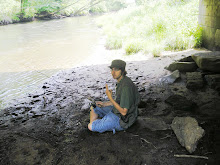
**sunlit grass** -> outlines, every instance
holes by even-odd
[[[164,0],[159,0],[157,1],[149,1],[144,5],[133,7],[127,8],[116,13],[106,15],[97,20],[99,26],[103,28],[104,33],[108,36],[106,44],[107,48],[112,47],[108,45],[114,45],[116,48],[121,47],[125,50],[126,54],[132,54],[141,51],[144,53],[151,53],[155,56],[159,56],[160,52],[167,50],[182,50],[201,46],[201,28],[198,27],[198,14],[199,8],[198,4],[199,0],[186,1]],[[109,40],[113,35],[115,39],[116,38],[120,38],[121,41],[120,46],[113,44]]]
[[[20,12],[20,3],[18,1],[10,0],[0,0],[0,21],[4,21],[11,22],[14,20],[18,20],[17,13]]]

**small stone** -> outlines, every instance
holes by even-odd
[[[171,84],[175,82],[179,77],[180,79],[180,72],[177,70],[175,70],[175,71],[170,74],[170,75],[162,77],[162,78],[158,80],[162,83],[164,83]]]

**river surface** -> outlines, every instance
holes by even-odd
[[[12,100],[21,97],[26,94],[36,90],[43,82],[57,72],[61,70],[72,68],[78,66],[95,53],[97,53],[97,46],[100,45],[100,39],[102,38],[100,29],[96,26],[95,21],[96,17],[88,16],[83,17],[74,17],[56,20],[44,21],[37,21],[21,24],[15,24],[4,26],[0,26],[0,108],[6,107]]]

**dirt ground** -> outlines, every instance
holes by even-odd
[[[181,79],[170,85],[160,83],[159,78],[171,73],[163,68],[174,61],[190,55],[190,53],[171,55],[151,59],[144,61],[127,61],[127,67],[128,77],[130,77],[138,87],[141,96],[140,113],[140,118],[153,118],[164,122],[168,127],[164,128],[159,128],[152,124],[152,128],[157,127],[157,129],[152,129],[146,126],[139,119],[130,129],[114,134],[112,132],[100,133],[91,132],[86,128],[89,121],[89,96],[97,100],[106,100],[105,89],[106,82],[114,91],[115,82],[111,77],[108,65],[104,64],[80,67],[75,68],[66,71],[62,71],[48,79],[38,91],[16,101],[12,103],[10,107],[0,111],[0,165],[57,165],[94,164],[101,165],[106,164],[145,165],[211,165],[220,163],[220,122],[219,117],[214,114],[210,115],[204,115],[199,112],[199,106],[214,99],[220,100],[219,93],[206,85],[201,90],[193,91],[188,90],[185,86],[185,74],[181,72]],[[177,116],[190,116],[196,118],[199,124],[205,131],[205,135],[200,139],[195,152],[191,155],[205,156],[209,159],[193,158],[184,158],[176,157],[176,155],[190,155],[187,150],[180,145],[172,129],[169,127],[173,119]],[[165,102],[168,97],[175,94],[179,94],[194,102],[198,105],[197,109],[191,111],[177,110]]]

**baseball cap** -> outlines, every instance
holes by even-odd
[[[111,66],[108,66],[112,69],[113,68],[121,69],[125,69],[126,63],[125,61],[118,59],[114,60],[113,60],[111,64]]]

